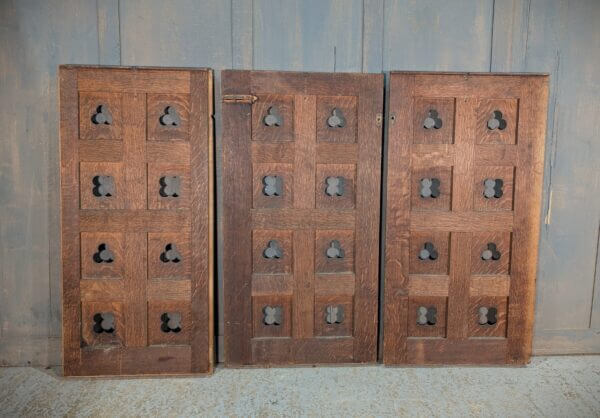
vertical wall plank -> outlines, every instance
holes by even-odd
[[[549,109],[545,174],[545,221],[541,232],[534,347],[534,353],[600,352],[600,335],[597,329],[590,328],[590,317],[596,314],[592,310],[598,239],[597,235],[600,219],[600,175],[597,158],[600,153],[600,128],[593,118],[586,116],[600,111],[600,85],[597,81],[600,77],[600,33],[597,29],[597,22],[600,17],[600,3],[593,0],[570,2],[559,0],[547,1],[531,0],[525,71],[547,71],[551,73],[551,96]]]
[[[384,53],[383,70],[456,71],[488,71],[490,63],[490,50],[492,31],[493,0],[478,1],[460,0],[449,2],[442,2],[431,0],[387,0],[385,4],[384,19]]]
[[[119,17],[119,0],[97,0],[98,30],[99,64],[104,65],[119,65],[121,60],[120,34]]]
[[[60,363],[60,300],[59,164],[57,70],[59,63],[96,64],[98,59],[97,16],[96,1],[68,0],[32,1],[0,1],[0,66],[2,73],[0,88],[0,124],[3,128],[3,138],[0,142],[0,241],[0,365],[43,365]]]
[[[363,0],[363,23],[362,72],[381,72],[383,69],[383,50],[384,28],[384,0]]]
[[[491,58],[490,70],[497,72],[524,72],[525,63],[529,18],[531,0],[495,0],[493,6],[493,26]]]
[[[320,71],[360,71],[362,67],[362,0],[254,0],[254,69],[287,70]]]

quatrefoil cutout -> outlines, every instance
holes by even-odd
[[[417,310],[418,317],[417,318],[417,323],[420,325],[426,325],[431,326],[436,324],[437,320],[437,308],[433,306],[429,307],[421,306]]]
[[[176,109],[172,106],[168,106],[164,109],[164,113],[159,117],[159,123],[164,126],[179,126],[181,122],[180,118]]]
[[[420,180],[420,196],[423,198],[436,198],[440,196],[440,187],[441,183],[438,178],[424,178]]]
[[[181,185],[181,180],[179,176],[162,176],[159,180],[160,187],[159,192],[160,196],[165,197],[179,197],[180,193]]]
[[[340,242],[338,240],[334,240],[330,242],[329,246],[326,251],[326,254],[327,258],[334,259],[343,259],[345,255],[345,252],[341,246]]]
[[[166,333],[171,332],[177,333],[181,331],[181,323],[182,317],[181,313],[177,312],[166,312],[161,315],[161,330]]]
[[[331,128],[343,128],[346,124],[346,120],[341,109],[335,108],[334,108],[331,113],[331,117],[330,115],[327,120],[327,125]]]
[[[345,184],[345,179],[342,177],[336,177],[332,176],[326,178],[326,189],[325,191],[327,195],[332,197],[337,196],[343,196],[344,192]]]
[[[271,240],[267,243],[267,247],[264,249],[263,253],[263,257],[269,259],[279,259],[283,257],[283,250],[277,240]]]
[[[497,322],[497,308],[493,307],[480,307],[478,311],[479,316],[478,321],[480,325],[495,325]]]
[[[263,118],[263,122],[265,126],[271,127],[275,126],[279,127],[283,125],[283,119],[280,114],[278,110],[275,106],[272,106],[267,109],[267,115]]]
[[[102,243],[98,246],[98,250],[93,255],[93,259],[95,263],[112,263],[114,260],[114,253],[109,249],[107,244],[103,243]]]
[[[339,305],[331,305],[326,307],[325,314],[325,319],[328,324],[339,324],[343,323],[344,319],[344,310],[343,306]]]
[[[488,243],[486,248],[481,254],[481,258],[486,261],[490,260],[494,260],[495,261],[500,259],[501,258],[501,254],[497,247],[495,243]]]
[[[439,129],[441,128],[443,123],[442,120],[439,116],[438,112],[434,109],[430,109],[427,114],[427,117],[424,119],[423,123],[423,127],[426,129]]]
[[[98,334],[105,333],[112,333],[116,330],[115,322],[115,318],[113,314],[109,312],[104,312],[100,313],[96,313],[93,317],[94,323],[93,327],[93,331]]]
[[[422,260],[436,260],[438,257],[438,252],[433,243],[429,242],[426,242],[423,247],[420,251],[418,257]]]
[[[262,178],[263,186],[263,195],[271,197],[278,197],[282,196],[283,192],[283,180],[280,176],[272,175],[268,175]]]
[[[263,324],[270,326],[276,326],[281,325],[282,322],[283,310],[281,306],[268,306],[268,305],[263,308]]]
[[[164,263],[170,263],[168,262],[177,263],[181,262],[182,257],[177,248],[175,244],[169,242],[165,247],[164,251],[160,254],[160,260]]]
[[[94,196],[99,197],[110,197],[114,195],[115,191],[115,186],[113,177],[108,175],[97,175],[92,178],[93,187],[94,185],[92,192]]]
[[[484,183],[484,190],[483,194],[486,199],[497,198],[501,198],[503,195],[503,179],[488,179],[490,178],[484,180],[483,185]]]
[[[492,114],[490,119],[488,120],[487,124],[487,128],[490,130],[503,130],[507,127],[507,123],[503,116],[502,112],[498,110],[494,110]]]
[[[102,104],[97,107],[95,112],[91,118],[92,123],[98,125],[111,125],[113,120],[112,115],[110,111],[106,105]]]

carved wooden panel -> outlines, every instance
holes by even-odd
[[[390,79],[390,104],[385,251],[384,333],[383,358],[385,364],[504,363],[526,363],[530,359],[531,348],[547,100],[547,75],[445,74],[425,73],[392,73]]]
[[[383,75],[286,73],[272,72],[224,71],[222,75],[223,102],[223,149],[225,362],[230,365],[260,364],[376,362],[377,337],[379,204],[380,196],[381,123]]]
[[[213,363],[212,248],[212,73],[208,70],[136,69],[63,66],[60,70],[61,167],[62,215],[63,305],[64,375],[188,374],[211,372]]]

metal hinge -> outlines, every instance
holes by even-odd
[[[222,102],[225,103],[251,104],[255,103],[258,99],[259,98],[253,95],[235,94],[231,94],[233,95],[224,95],[222,98]]]

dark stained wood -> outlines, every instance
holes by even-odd
[[[62,212],[64,375],[80,375],[198,374],[211,372],[213,365],[213,238],[212,73],[207,70],[134,69],[67,66],[60,69],[61,119],[61,170]],[[184,122],[175,137],[161,126],[157,128],[159,108],[172,100],[185,106]],[[88,114],[103,100],[116,109],[112,114],[114,127],[93,125]],[[92,193],[94,175],[112,175],[115,182],[114,196],[100,199]],[[178,199],[160,195],[160,176],[179,175],[181,183]],[[114,332],[94,332],[95,315],[100,312],[115,314]],[[177,333],[161,330],[162,316],[166,312],[179,312],[181,316],[181,331]],[[176,244],[180,257],[178,263],[161,261],[167,244]],[[94,257],[101,243],[109,247],[113,258],[110,263],[99,263]],[[148,130],[154,131],[153,138],[147,137]]]
[[[223,146],[225,363],[229,365],[372,362],[376,360],[377,336],[378,256],[379,200],[382,131],[376,115],[382,111],[382,75],[224,71],[222,75],[222,95],[251,95],[258,98],[253,104],[228,101],[223,102]],[[278,176],[282,181],[281,195],[273,197],[264,194],[264,176]],[[344,177],[344,193],[340,196],[326,195],[326,177]],[[326,123],[336,106],[347,116],[348,128],[332,128]],[[345,319],[340,323],[326,323],[327,310],[330,306],[344,309]],[[264,119],[273,105],[278,109],[283,120],[282,126],[267,126]],[[344,250],[344,258],[327,258],[326,252],[335,239]],[[276,241],[282,250],[278,258],[267,259],[265,251],[270,241]],[[270,309],[280,313],[279,322],[271,325],[267,319]]]
[[[479,364],[528,363],[531,352],[534,296],[539,228],[548,77],[543,75],[516,75],[409,73],[398,73],[390,76],[390,115],[387,169],[387,202],[385,271],[383,360],[385,364]],[[452,102],[454,106],[452,138],[423,127],[423,112],[434,106],[441,108],[448,120]],[[442,186],[439,201],[432,202],[420,196],[420,179],[428,176],[440,178]],[[485,199],[483,182],[488,179],[503,179],[503,195]],[[439,246],[436,260],[419,259],[424,239]],[[487,124],[495,110],[501,110],[507,122],[504,130],[491,130]],[[418,317],[420,307],[436,307],[437,322],[424,324]],[[480,323],[480,307],[496,307],[496,323]],[[495,244],[501,255],[498,259],[483,259],[483,253],[491,242]],[[442,233],[449,233],[449,249],[444,247]],[[452,183],[450,196],[445,195],[444,183]],[[447,261],[448,276],[442,274]]]

